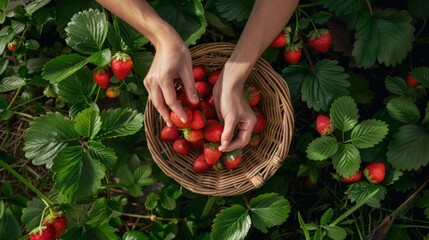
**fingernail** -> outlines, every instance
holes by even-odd
[[[182,118],[180,118],[183,123],[186,123],[186,119]]]
[[[196,104],[199,100],[199,97],[195,94],[192,95],[192,99]]]

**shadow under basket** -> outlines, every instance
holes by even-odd
[[[260,187],[272,176],[282,164],[288,153],[293,133],[294,121],[289,89],[285,81],[262,57],[255,65],[246,82],[252,84],[261,91],[262,98],[259,107],[266,117],[267,121],[267,127],[261,134],[261,143],[255,147],[246,146],[243,150],[243,159],[237,168],[230,170],[223,168],[218,171],[211,170],[202,174],[195,174],[193,168],[193,161],[200,152],[192,151],[189,155],[183,156],[174,152],[171,142],[160,141],[159,135],[165,123],[149,99],[145,110],[144,122],[148,146],[154,160],[164,173],[192,192],[200,194],[215,196],[232,196],[242,194]],[[203,65],[209,73],[217,69],[222,68],[236,45],[229,43],[206,43],[191,48],[193,65]]]

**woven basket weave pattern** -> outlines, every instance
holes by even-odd
[[[262,142],[255,148],[247,147],[243,149],[243,160],[238,167],[232,170],[224,169],[216,171],[211,170],[203,174],[195,174],[193,170],[193,159],[201,153],[193,151],[190,155],[185,156],[177,154],[173,151],[171,143],[161,141],[158,136],[165,124],[149,98],[146,109],[144,123],[149,149],[155,162],[164,173],[175,180],[184,187],[193,192],[206,195],[219,196],[229,196],[238,195],[260,187],[273,175],[282,164],[288,153],[294,127],[293,112],[288,87],[283,79],[272,68],[265,60],[259,59],[246,82],[261,90],[262,100],[259,107],[267,118],[267,127],[261,134]],[[209,72],[223,67],[234,48],[234,44],[226,43],[208,43],[195,46],[191,50],[194,65],[203,65]]]

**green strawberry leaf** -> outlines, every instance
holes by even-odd
[[[350,96],[343,96],[336,99],[332,104],[330,110],[330,114],[331,121],[335,128],[343,131],[344,132],[351,130],[357,123],[359,118],[357,105],[354,101]]]
[[[415,67],[411,72],[418,82],[426,88],[429,88],[429,67]]]
[[[9,64],[9,60],[5,58],[1,58],[0,61],[0,75],[2,75],[5,71],[7,68]]]
[[[109,225],[96,225],[98,226],[93,226],[85,229],[84,234],[78,239],[83,240],[117,240],[120,238],[115,233],[116,229],[113,227]],[[68,239],[72,239],[74,238],[70,238]]]
[[[373,102],[373,100],[375,97],[375,92],[371,89],[370,88],[369,82],[367,78],[361,75],[357,75],[352,73],[351,72],[349,80],[351,85],[349,89],[350,91],[350,96],[354,99],[356,103],[364,104],[368,104]]]
[[[145,77],[148,72],[151,65],[154,57],[152,53],[148,51],[140,51],[138,52],[131,52],[130,55],[133,61],[133,69],[136,73],[142,77]]]
[[[320,219],[320,225],[327,225],[331,220],[334,214],[334,210],[331,208],[329,208],[329,209],[325,211],[325,212]]]
[[[421,124],[422,126],[427,127],[429,126],[429,100],[426,105],[424,118],[422,120]]]
[[[204,9],[201,1],[197,0],[173,2],[168,0],[157,0],[153,2],[153,7],[157,12],[160,16],[163,19],[172,25],[187,45],[194,45],[199,38],[205,33],[207,24],[204,14]]]
[[[340,15],[345,14],[343,15],[348,15],[352,13],[356,13],[360,12],[366,7],[365,2],[362,1],[348,0],[339,1],[335,0],[319,0],[316,2],[323,4],[324,7],[336,13],[336,15]]]
[[[100,110],[97,104],[93,102],[85,102],[86,98],[82,98],[83,100],[84,101],[77,102],[70,106],[69,111],[69,115],[73,121],[80,112],[86,109],[91,108],[94,110],[99,112]],[[60,94],[63,96],[68,95],[68,97],[71,97],[70,93],[65,93],[68,91],[73,91],[72,89],[67,87],[63,86],[63,84],[59,84],[62,86],[61,89]],[[88,89],[87,89],[88,91],[90,90]],[[85,95],[80,95],[83,96]]]
[[[252,199],[249,204],[250,206],[250,211],[251,215],[252,225],[264,233],[267,233],[267,228],[280,225],[287,220],[288,217],[291,210],[290,202],[282,196],[280,196],[276,193],[265,193],[267,194],[262,194]]]
[[[254,0],[238,0],[234,1],[224,0],[217,0],[216,3],[216,8],[222,18],[224,18],[228,21],[232,21],[241,22],[245,20],[249,17],[251,11],[254,3]]]
[[[58,93],[62,100],[69,103],[77,103],[81,102],[88,103],[92,101],[90,99],[92,94],[94,86],[94,82],[92,79],[91,72],[87,69],[81,69],[76,72],[65,79],[58,84]]]
[[[120,181],[128,190],[130,195],[136,197],[142,195],[142,186],[150,185],[154,183],[154,179],[150,178],[152,171],[150,166],[139,166],[133,173],[127,166],[123,166],[118,169],[117,174]],[[167,205],[172,206],[174,205],[169,204],[171,199],[174,201],[174,198],[168,196]]]
[[[376,62],[383,63],[387,66],[394,66],[402,62],[407,57],[408,53],[412,48],[412,44],[414,40],[414,27],[411,23],[412,19],[407,12],[393,9],[378,9],[374,11],[374,15],[366,13],[358,19],[356,26],[356,40],[354,44],[352,54],[356,59],[358,67],[368,68],[374,65]]]
[[[282,75],[283,79],[287,82],[290,92],[292,100],[301,99],[301,90],[302,84],[304,81],[308,72],[308,68],[302,65],[289,65],[289,66],[283,69],[282,71]]]
[[[425,166],[429,163],[429,148],[426,146],[429,146],[429,134],[425,128],[411,124],[400,127],[398,132],[393,135],[393,138],[390,142],[388,146],[387,157],[388,161],[392,164],[394,168],[401,170],[417,170]]]
[[[9,76],[11,77],[6,77],[1,80],[0,81],[0,93],[2,92],[6,92],[14,90],[25,85],[25,83],[24,79],[23,79],[18,76]]]
[[[389,129],[387,124],[382,121],[373,119],[369,119],[364,121],[360,123],[352,130],[351,135],[351,141],[354,146],[361,149],[365,148],[369,148],[374,146],[381,142],[387,134]]]
[[[100,51],[105,40],[107,35],[108,28],[107,19],[104,13],[99,11],[98,9],[90,9],[78,13],[73,16],[71,20],[68,24],[65,30],[67,34],[66,43],[72,48],[78,52],[85,54],[90,54]]]
[[[213,221],[212,229],[211,234],[212,239],[223,240],[244,240],[251,226],[251,218],[249,215],[248,210],[241,205],[236,204],[222,210],[218,213]]]
[[[205,16],[207,21],[209,25],[214,27],[218,29],[224,34],[232,37],[235,35],[233,27],[230,24],[230,22],[228,22],[221,18],[217,12],[211,12],[211,9],[207,9],[206,5],[205,8]]]
[[[51,2],[51,0],[35,0],[37,1],[33,1],[26,5],[24,8],[27,14],[31,16],[33,13],[40,9],[44,6]]]
[[[375,191],[377,191],[377,193],[371,198],[366,202],[367,205],[374,208],[378,208],[382,207],[380,201],[384,199],[387,190],[384,186],[380,185],[373,184],[369,182],[365,181],[358,181],[360,182],[353,183],[348,185],[348,189],[345,191],[345,195],[346,193],[348,199],[353,203],[354,202],[359,202],[364,199]]]
[[[352,144],[343,144],[339,145],[338,150],[332,157],[333,161],[332,162],[334,167],[336,171],[340,176],[347,177],[353,176],[359,169],[360,168],[361,158],[359,150]]]
[[[69,145],[78,145],[79,134],[75,130],[72,122],[59,113],[54,113],[50,112],[45,115],[34,119],[30,124],[30,127],[26,130],[24,138],[24,145],[23,149],[25,153],[26,158],[31,159],[34,165],[46,165],[47,169],[51,167],[53,160],[61,150]]]
[[[88,63],[88,60],[84,57],[78,54],[69,54],[67,55],[61,55],[51,60],[44,65],[43,71],[41,75],[45,79],[53,83],[59,82],[68,77],[83,67]]]
[[[308,146],[306,151],[307,155],[308,158],[312,160],[325,160],[332,156],[337,152],[338,148],[338,144],[336,138],[329,136],[321,136],[321,137],[314,139]]]
[[[150,211],[151,210],[155,209],[157,205],[158,201],[159,199],[160,201],[159,195],[158,195],[154,193],[149,193],[146,197],[145,203],[144,204],[146,209]]]
[[[397,98],[393,98],[388,102],[386,107],[388,112],[391,117],[403,123],[413,124],[417,123],[417,122],[420,118],[421,117],[419,109],[415,103],[408,99],[404,97],[395,97]]]
[[[85,223],[94,227],[102,225],[108,224],[111,219],[115,217],[121,215],[117,211],[121,209],[115,209],[116,205],[114,201],[107,200],[105,197],[103,197],[96,200],[95,201],[92,205],[90,209],[88,214],[91,219]]]
[[[74,126],[75,130],[82,136],[87,137],[91,139],[93,139],[100,130],[101,128],[101,122],[99,114],[99,112],[91,108],[88,108],[76,115]]]
[[[386,76],[385,81],[385,86],[388,91],[394,94],[400,95],[404,95],[405,94],[407,90],[407,86],[406,82],[403,78],[399,77],[396,77]]]
[[[39,226],[40,221],[41,217],[46,206],[46,204],[39,198],[34,197],[31,201],[28,201],[26,208],[23,209],[22,213],[21,220],[25,225],[26,229],[30,231],[38,226]]]
[[[97,137],[102,138],[113,138],[126,136],[134,134],[142,129],[143,123],[143,114],[137,112],[137,110],[127,109],[122,109],[119,108],[115,109],[110,109],[101,111],[101,116],[102,126],[99,132]]]
[[[150,240],[149,237],[142,232],[133,230],[129,230],[125,232],[122,237],[122,240]]]
[[[341,227],[337,226],[322,226],[323,228],[326,232],[329,238],[332,239],[339,240],[346,239],[347,235],[347,233],[345,229]]]
[[[4,213],[0,216],[0,236],[5,239],[18,239],[21,235],[21,229],[20,224],[14,215],[11,209],[7,208]]]
[[[88,62],[92,63],[100,67],[101,67],[105,66],[109,64],[112,57],[110,49],[104,49],[104,50],[96,52],[92,54],[87,58]]]
[[[133,49],[138,49],[150,42],[149,41],[148,39],[134,28],[124,21],[120,19],[114,19],[118,21],[118,23],[121,38],[128,47],[128,48]]]
[[[91,140],[87,142],[88,146],[88,149],[89,153],[93,159],[100,160],[103,165],[110,166],[114,166],[118,158],[113,148],[107,147],[100,142],[99,142]]]
[[[303,80],[301,90],[302,96],[302,100],[306,102],[309,108],[313,108],[317,111],[321,110],[326,111],[328,110],[332,102],[339,96],[349,95],[349,90],[346,88],[350,87],[350,83],[348,80],[348,74],[344,73],[344,68],[341,67],[336,60],[323,59],[317,62],[314,67],[314,72],[308,72]]]
[[[105,168],[99,161],[92,159],[88,151],[80,146],[70,146],[62,149],[54,160],[52,171],[54,172],[55,188],[59,190],[63,195],[69,196],[74,200],[89,196],[97,192],[101,187],[101,180],[105,175]]]
[[[314,23],[322,25],[326,23],[332,16],[332,13],[324,11],[319,11],[317,12],[311,16],[311,20],[312,19]]]

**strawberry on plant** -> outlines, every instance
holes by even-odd
[[[110,68],[106,67],[97,67],[93,72],[93,78],[96,83],[100,88],[105,89],[109,88],[111,84],[110,81],[110,79],[112,75]]]
[[[174,124],[179,128],[188,128],[190,125],[192,121],[193,114],[191,109],[185,108],[184,110],[187,116],[187,118],[186,122],[182,122],[181,118],[174,112],[171,112],[170,114],[170,118],[173,123]]]
[[[30,240],[54,240],[55,238],[56,232],[55,228],[53,224],[48,223],[43,226],[38,227],[34,229],[30,232]]]
[[[341,177],[342,182],[347,183],[351,183],[360,181],[362,177],[362,171],[358,170],[355,174],[349,177]]]
[[[413,88],[419,85],[419,83],[415,78],[412,73],[409,73],[406,78],[407,87],[409,88]]]
[[[216,83],[222,71],[222,69],[218,69],[210,73],[209,78],[208,76],[208,81],[210,84],[210,85],[214,86]]]
[[[240,164],[243,159],[243,153],[241,149],[237,149],[230,152],[227,152],[223,154],[222,162],[225,167],[230,170],[235,168]]]
[[[333,132],[335,128],[334,127],[331,122],[330,118],[328,116],[321,114],[319,114],[316,119],[316,128],[318,132],[322,135],[328,135]]]
[[[113,99],[114,98],[118,97],[120,94],[120,86],[116,85],[115,85],[108,87],[106,90],[106,96]]]
[[[259,133],[263,131],[266,127],[267,125],[267,121],[265,115],[257,108],[253,108],[256,118],[256,123],[252,131],[252,134]]]
[[[210,84],[206,81],[198,81],[200,82],[196,82],[195,84],[196,90],[197,88],[198,96],[201,98],[203,98],[211,94],[211,89]]]
[[[212,165],[208,164],[205,159],[204,154],[200,154],[194,159],[193,164],[193,168],[195,173],[199,174],[204,173],[211,169],[212,167]]]
[[[204,128],[206,124],[205,121],[205,117],[202,111],[197,109],[192,111],[193,114],[191,123],[190,124],[190,128],[195,129],[200,129]]]
[[[56,239],[61,237],[63,235],[67,228],[67,219],[65,215],[61,213],[60,213],[53,219],[52,224],[54,226],[56,234],[55,237]]]
[[[207,121],[207,124],[205,128],[204,129],[204,138],[209,142],[217,143],[220,142],[222,133],[224,129],[224,127],[219,121],[214,119],[211,119]]]
[[[255,87],[256,86],[248,85],[244,90],[244,96],[248,103],[250,107],[254,107],[255,106],[260,102],[261,98],[260,90]]]
[[[302,48],[298,47],[286,47],[284,51],[283,52],[283,56],[288,63],[293,65],[298,63],[301,57],[302,53]]]
[[[282,30],[272,42],[270,45],[272,47],[278,48],[286,46],[287,42],[287,38],[285,32]]]
[[[190,153],[191,149],[191,147],[190,142],[183,138],[177,138],[173,143],[173,150],[177,153],[183,155],[187,155]]]
[[[206,70],[204,66],[202,65],[198,65],[193,67],[193,75],[195,82],[197,82],[201,81],[205,78],[207,70],[206,72]]]
[[[195,142],[199,141],[204,138],[204,136],[203,129],[193,129],[187,128],[183,130],[184,136],[185,139],[190,142]]]
[[[327,53],[331,45],[332,41],[332,35],[329,29],[318,29],[316,30],[312,30],[309,35],[308,34],[307,40],[310,46],[316,51],[322,53]]]
[[[111,59],[110,64],[114,76],[120,80],[124,80],[129,74],[131,71],[133,67],[133,62],[129,55],[125,53],[121,52],[117,52]]]
[[[171,142],[172,142],[179,138],[180,134],[181,133],[179,129],[176,128],[176,126],[168,127],[170,126],[166,126],[161,130],[160,134],[160,138],[162,141]]]
[[[381,183],[384,179],[386,170],[385,165],[383,162],[373,162],[366,165],[366,166],[363,171],[364,176],[372,183],[377,184]]]
[[[211,165],[213,165],[217,163],[220,158],[222,154],[222,152],[218,150],[219,144],[211,143],[205,144],[203,151],[205,158],[206,162]]]
[[[7,44],[7,49],[12,52],[13,52],[17,49],[17,45],[16,41],[12,41]]]

